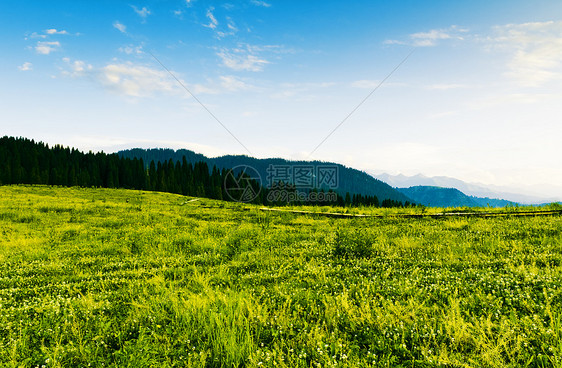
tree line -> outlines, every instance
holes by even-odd
[[[185,161],[158,163],[150,162],[147,166],[142,159],[121,158],[116,154],[96,153],[90,152],[86,153],[59,145],[49,147],[49,145],[24,138],[2,137],[0,141],[0,184],[35,184],[90,187],[119,188],[158,191],[219,199],[223,198],[223,181],[225,170],[221,172],[214,167],[210,170],[205,162],[190,164]]]
[[[220,170],[215,165],[211,168],[204,161],[192,163],[188,162],[185,156],[181,160],[145,163],[142,158],[132,158],[100,152],[92,152],[84,153],[76,149],[57,145],[53,146],[25,138],[4,137],[0,138],[0,185],[19,184],[34,184],[91,187],[120,188],[167,192],[199,197],[223,200],[234,200],[226,188],[233,188],[244,173],[229,174],[229,170],[224,168]],[[405,205],[400,202],[387,199],[380,202],[376,196],[364,196],[358,193],[351,196],[348,192],[345,196],[335,193],[335,201],[314,202],[309,204],[323,205],[392,207]],[[245,183],[250,183],[256,194],[251,203],[266,204],[273,204],[267,199],[270,189],[262,187],[260,183],[247,179]],[[281,205],[288,203],[283,201],[276,201],[274,204]]]

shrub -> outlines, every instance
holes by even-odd
[[[367,258],[372,255],[373,247],[372,248],[373,241],[372,237],[367,233],[365,229],[360,228],[356,228],[349,230],[341,227],[336,229],[332,253],[333,257],[350,258]]]

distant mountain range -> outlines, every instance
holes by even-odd
[[[321,189],[332,189],[344,197],[346,193],[355,194],[360,194],[364,196],[376,196],[380,202],[386,199],[394,201],[414,203],[411,199],[386,183],[362,171],[347,167],[340,164],[316,161],[291,161],[279,158],[259,159],[243,155],[230,155],[212,158],[184,149],[177,150],[169,149],[142,149],[136,148],[116,152],[120,157],[142,159],[147,166],[152,160],[156,163],[172,160],[173,162],[182,161],[184,156],[188,163],[206,162],[210,169],[214,166],[220,169],[229,169],[245,165],[252,167],[260,174],[262,185],[269,186],[268,180],[272,174],[270,168],[281,168],[288,167],[292,170],[299,167],[314,167],[314,171],[321,167],[328,168],[337,168],[337,183],[333,186],[320,186]]]
[[[469,183],[453,178],[443,176],[429,177],[420,174],[412,176],[398,175],[392,175],[384,173],[382,174],[371,174],[375,177],[383,181],[396,188],[405,188],[415,186],[424,186],[448,188],[455,188],[468,196],[481,198],[491,204],[496,199],[504,200],[508,203],[510,202],[524,204],[541,204],[561,201],[562,198],[552,197],[535,193],[540,192],[540,188],[531,188],[523,193],[524,191],[511,188],[496,186],[489,186],[481,184]],[[562,193],[562,186],[560,190]]]
[[[246,156],[232,155],[210,158],[189,150],[157,149],[130,149],[111,154],[102,153],[85,153],[58,145],[52,147],[32,140],[5,136],[0,138],[0,185],[15,184],[39,184],[73,186],[88,186],[155,190],[220,199],[234,191],[247,190],[240,182],[246,181],[256,188],[261,187],[265,189],[256,200],[265,203],[267,195],[292,193],[297,201],[303,202],[301,195],[309,195],[319,198],[315,190],[332,191],[339,194],[335,201],[340,205],[371,205],[387,207],[410,203],[436,207],[499,207],[516,204],[540,204],[560,202],[560,199],[540,198],[500,191],[477,184],[469,184],[453,178],[379,174],[377,179],[365,172],[335,163],[316,161],[292,161],[279,158],[258,159]],[[550,193],[558,193],[557,185],[551,185]],[[247,174],[243,179],[238,176],[242,171]],[[267,199],[276,203],[285,199]],[[229,168],[235,170],[234,176],[230,173]],[[291,184],[288,188],[281,184]],[[320,199],[316,203],[325,203]]]
[[[210,169],[214,166],[220,169],[229,169],[239,166],[249,166],[255,169],[261,178],[262,185],[268,186],[268,179],[271,175],[271,167],[337,167],[338,172],[337,185],[334,190],[344,197],[347,192],[351,195],[358,194],[365,196],[375,196],[381,201],[388,199],[395,201],[415,203],[435,207],[500,207],[519,204],[541,204],[555,202],[560,199],[535,196],[515,193],[499,187],[490,187],[479,184],[467,183],[457,179],[442,176],[434,177],[428,177],[420,174],[414,176],[379,174],[371,174],[339,164],[327,162],[313,161],[293,161],[277,158],[259,159],[243,155],[229,155],[212,158],[184,149],[177,150],[169,149],[142,149],[136,148],[116,152],[119,156],[130,158],[142,158],[147,166],[150,162],[181,161],[185,157],[189,163],[206,162]],[[324,185],[323,189],[330,189]]]

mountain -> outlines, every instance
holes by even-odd
[[[261,180],[262,185],[268,187],[275,181],[292,182],[313,182],[319,184],[313,186],[326,190],[331,189],[343,196],[347,193],[351,195],[358,194],[365,196],[376,196],[380,202],[386,199],[402,202],[413,202],[410,198],[383,182],[364,172],[335,163],[316,161],[291,161],[279,158],[259,159],[243,155],[230,155],[213,158],[207,157],[189,150],[157,149],[140,149],[136,148],[117,152],[119,156],[126,158],[142,158],[147,166],[151,161],[162,162],[172,160],[173,162],[182,161],[184,156],[189,164],[200,161],[206,162],[210,169],[215,166],[219,169],[229,169],[241,166],[248,166],[256,170]],[[324,181],[320,182],[323,173],[333,174],[334,181],[328,183]],[[297,170],[308,174],[297,179],[296,175]]]
[[[468,196],[473,200],[481,207],[498,207],[515,206],[519,204],[519,203],[503,199],[498,199],[486,197],[482,197]]]
[[[135,159],[133,158],[141,159],[142,157],[144,163],[148,166],[151,161],[157,162],[168,162],[171,158],[173,162],[181,162],[184,156],[186,157],[188,163],[203,162],[208,162],[209,158],[201,154],[196,153],[192,151],[184,149],[175,150],[171,149],[146,149],[134,148],[116,152],[120,156],[126,158]]]
[[[480,205],[478,203],[457,189],[453,188],[444,188],[432,186],[414,186],[407,188],[398,188],[399,191],[415,201],[426,206],[439,207],[475,207]]]
[[[394,187],[429,186],[434,186],[448,188],[455,188],[468,195],[481,198],[490,201],[501,201],[525,204],[539,204],[556,202],[562,200],[562,198],[541,194],[545,192],[543,187],[531,187],[527,189],[505,187],[473,183],[469,183],[453,178],[443,176],[429,177],[420,174],[412,176],[384,174],[371,174],[376,178],[385,182]],[[549,186],[549,194],[557,191],[562,193],[562,187],[554,186]]]
[[[416,202],[426,206],[441,207],[502,207],[510,205],[515,205],[515,203],[506,200],[485,198],[470,196],[467,195],[455,188],[445,188],[433,186],[414,186],[407,188],[397,188],[397,190],[401,192]]]

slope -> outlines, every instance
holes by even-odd
[[[413,202],[410,198],[383,182],[362,171],[335,163],[316,161],[293,161],[277,158],[259,159],[243,155],[230,155],[212,158],[186,150],[158,149],[133,149],[116,152],[119,156],[130,158],[142,158],[146,164],[153,160],[157,162],[170,161],[181,161],[185,155],[187,162],[205,161],[211,169],[214,165],[220,169],[229,169],[239,166],[250,166],[258,172],[261,179],[262,185],[269,187],[276,178],[272,176],[272,169],[284,167],[293,172],[295,168],[310,168],[316,174],[319,168],[335,168],[337,176],[335,185],[317,185],[324,190],[332,189],[342,195],[347,193],[375,196],[381,201],[387,199],[403,202]],[[294,183],[294,175],[290,175],[289,182]]]

